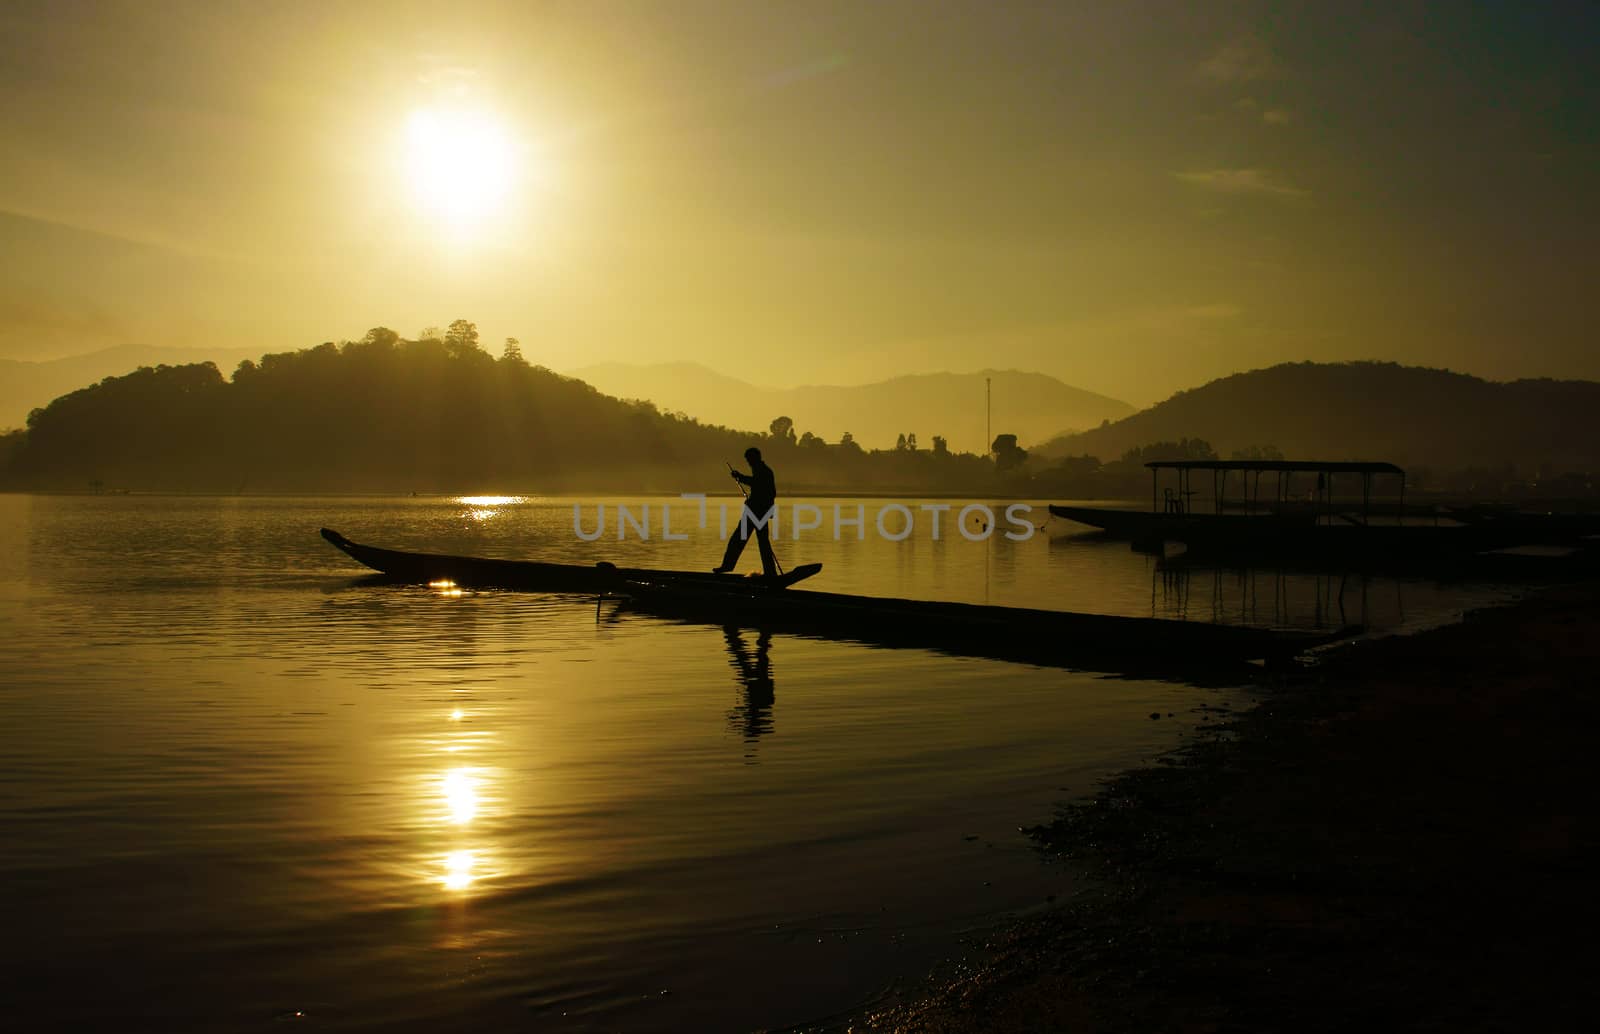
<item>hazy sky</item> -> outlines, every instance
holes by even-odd
[[[592,362],[693,360],[760,383],[857,382],[912,371],[1017,366],[1140,404],[1238,369],[1292,359],[1388,358],[1492,376],[1600,376],[1595,317],[1600,22],[1595,5],[1351,3],[601,3],[12,3],[0,12],[0,357],[46,358],[124,342],[287,351],[389,325],[403,333],[473,318],[491,347],[515,334],[529,359],[560,369]]]

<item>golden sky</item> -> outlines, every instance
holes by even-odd
[[[1580,4],[658,3],[8,3],[0,14],[0,256],[0,357],[48,358],[126,342],[286,351],[388,325],[407,335],[464,316],[491,346],[515,334],[529,359],[559,369],[603,361],[695,361],[760,384],[852,383],[909,372],[1016,366],[1140,404],[1219,375],[1285,360],[1383,358],[1495,376],[1600,376],[1593,331],[1600,19]]]

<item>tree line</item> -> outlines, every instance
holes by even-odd
[[[737,462],[751,443],[762,447],[787,493],[867,492],[1010,496],[1016,498],[1142,498],[1149,485],[1146,461],[1220,458],[1210,441],[1196,437],[1169,438],[1123,449],[1115,459],[1027,450],[1010,434],[997,435],[986,455],[953,452],[939,435],[924,449],[913,433],[902,434],[892,449],[864,450],[848,431],[831,443],[778,415],[763,432],[712,425],[645,401],[618,399],[527,360],[517,339],[506,338],[497,358],[482,346],[474,323],[461,319],[406,339],[387,327],[375,327],[362,338],[246,360],[227,378],[212,363],[149,367],[68,393],[29,415],[26,429],[0,436],[0,489],[70,491],[333,492],[608,491],[622,493],[728,491],[725,462]],[[1596,485],[1584,468],[1523,471],[1513,464],[1488,462],[1458,467],[1412,464],[1407,480],[1413,488],[1482,497],[1524,494],[1593,495]],[[1285,452],[1272,443],[1229,449],[1232,459],[1282,459]]]
[[[212,363],[149,367],[69,393],[30,414],[25,429],[0,438],[0,485],[15,490],[444,492],[481,490],[661,492],[727,490],[725,460],[738,461],[746,446],[758,444],[778,469],[785,490],[981,492],[999,488],[1008,471],[995,457],[952,453],[937,436],[932,449],[919,449],[911,438],[892,450],[863,450],[848,434],[830,444],[779,416],[764,433],[704,424],[685,413],[664,412],[648,401],[616,399],[525,359],[519,340],[507,338],[497,358],[482,347],[475,324],[461,319],[406,339],[388,327],[375,327],[362,338],[246,360],[227,378]]]

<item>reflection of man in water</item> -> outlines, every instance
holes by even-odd
[[[730,724],[741,731],[746,742],[753,742],[762,734],[771,732],[773,728],[771,712],[775,697],[775,688],[769,655],[771,636],[766,631],[758,634],[754,656],[752,657],[738,629],[730,626],[724,629],[729,658],[743,691],[742,706],[729,713]]]
[[[734,479],[749,488],[744,510],[738,526],[730,536],[722,563],[713,570],[717,573],[732,572],[753,529],[757,538],[764,572],[768,577],[778,574],[776,560],[770,543],[769,526],[765,522],[770,511],[775,519],[776,490],[774,472],[763,462],[759,449],[751,446],[744,455],[751,468],[749,476],[734,470],[730,472]]]

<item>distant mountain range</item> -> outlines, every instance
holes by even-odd
[[[1232,375],[1180,393],[1159,404],[1103,427],[1054,439],[1034,451],[1040,457],[1092,454],[1109,463],[1131,448],[1188,437],[1207,440],[1223,459],[1235,450],[1272,445],[1290,459],[1361,459],[1451,469],[1543,466],[1550,473],[1600,470],[1600,382],[1544,379],[1492,382],[1461,373],[1382,362],[1315,363],[1301,362]]]
[[[923,451],[941,434],[953,451],[987,452],[984,430],[984,379],[992,380],[993,434],[1014,433],[1033,453],[1036,471],[1056,458],[1088,454],[1110,463],[1132,448],[1187,438],[1205,439],[1223,459],[1235,451],[1271,445],[1288,458],[1386,460],[1412,467],[1544,470],[1547,474],[1600,471],[1600,382],[1538,379],[1496,383],[1462,373],[1381,362],[1322,363],[1300,362],[1231,375],[1180,393],[1144,411],[1041,374],[1007,371],[908,375],[861,386],[758,387],[692,363],[591,366],[569,372],[607,395],[652,401],[659,408],[744,432],[764,433],[775,417],[790,416],[797,433],[811,432],[835,444],[847,430],[865,449],[892,447],[899,434],[914,433]],[[28,412],[60,396],[143,367],[215,361],[225,380],[241,360],[260,356],[238,349],[198,350],[129,345],[47,362],[0,360],[0,429],[23,426]]]
[[[703,421],[739,429],[765,431],[777,416],[792,417],[797,435],[808,431],[834,443],[847,431],[865,448],[891,448],[900,434],[915,433],[920,448],[929,448],[935,435],[944,436],[952,450],[987,453],[989,442],[985,437],[985,378],[992,380],[993,434],[1014,433],[1024,446],[1070,430],[1090,428],[1135,412],[1129,404],[1080,389],[1043,374],[1006,370],[908,375],[859,386],[805,386],[783,389],[759,387],[696,364],[687,362],[644,365],[606,363],[565,371],[612,396],[650,400],[663,410],[684,412]]]
[[[210,361],[216,363],[223,374],[227,376],[242,359],[259,357],[259,353],[241,349],[182,349],[134,344],[127,344],[80,355],[46,361],[0,360],[0,430],[24,426],[29,411],[46,405],[59,396],[96,383],[106,377],[125,375],[143,366],[179,365]]]

